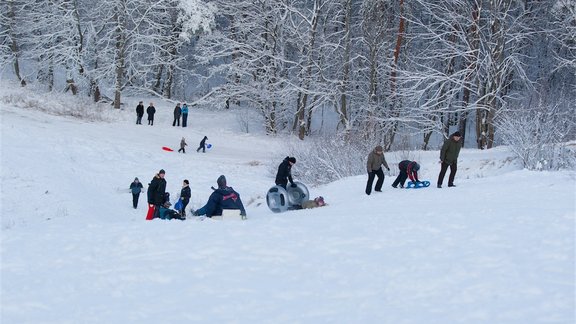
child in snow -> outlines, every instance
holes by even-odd
[[[313,199],[315,200],[307,200],[301,203],[301,209],[310,209],[320,207],[322,207],[326,205],[322,196],[320,196],[315,198]]]
[[[208,139],[207,136],[203,136],[205,137],[202,139],[198,148],[197,151],[198,152],[199,152],[201,148],[204,154],[205,153],[206,145],[206,140]]]
[[[184,219],[186,218],[176,211],[172,209],[170,209],[171,204],[168,200],[167,202],[160,206],[159,218],[161,219],[165,219],[169,220],[173,219],[186,220]]]
[[[133,197],[133,208],[136,209],[137,209],[138,202],[139,200],[139,196],[142,191],[143,187],[142,183],[140,183],[138,178],[136,177],[132,183],[130,185],[130,189],[132,193]]]
[[[419,182],[418,177],[417,171],[419,170],[420,166],[416,161],[402,160],[398,165],[400,172],[394,182],[392,183],[392,187],[397,188],[398,184],[402,189],[408,177],[409,177],[411,181],[415,182]]]
[[[295,157],[291,157],[287,156],[281,163],[278,168],[277,174],[276,175],[275,184],[281,186],[285,189],[289,181],[292,187],[298,186],[294,182],[291,173],[291,169],[294,164],[296,164],[296,160]]]
[[[183,151],[181,152],[185,153],[185,146],[187,146],[187,142],[186,144],[185,139],[183,136],[180,143],[180,149],[177,151],[179,152]]]
[[[182,204],[181,210],[179,210],[179,211],[184,218],[186,215],[185,210],[190,200],[191,196],[191,190],[189,186],[189,182],[186,178],[184,181],[183,179],[183,185],[181,190],[180,197]]]

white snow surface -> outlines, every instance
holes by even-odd
[[[434,188],[438,172],[438,151],[419,152],[422,179],[432,181],[432,188],[411,190],[391,188],[399,155],[391,151],[385,154],[393,170],[386,177],[382,193],[364,194],[365,174],[309,189],[312,197],[323,195],[328,207],[275,214],[266,207],[265,194],[274,182],[270,164],[279,165],[286,139],[239,132],[233,113],[191,108],[188,128],[171,127],[173,104],[160,104],[154,126],[134,125],[136,99],[109,122],[89,122],[1,103],[1,323],[467,323],[575,323],[575,171],[533,172],[521,169],[505,146],[489,150],[462,149],[455,188]],[[174,204],[184,178],[190,180],[193,208],[202,207],[221,173],[240,194],[248,213],[248,221],[146,220],[146,193],[141,195],[138,209],[133,209],[128,186],[136,176],[146,186],[159,169],[165,169],[168,188]],[[189,144],[186,154],[162,151],[162,145],[176,149],[183,135]],[[194,151],[205,134],[214,148],[203,154]],[[292,169],[297,181],[298,164]]]

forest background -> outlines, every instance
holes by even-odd
[[[576,97],[576,1],[570,0],[425,0],[259,0],[105,0],[99,1],[77,0],[7,0],[0,3],[0,64],[3,78],[16,79],[22,86],[39,85],[49,91],[68,92],[117,109],[124,108],[123,97],[140,94],[216,109],[236,109],[240,118],[257,119],[265,132],[271,135],[295,134],[301,140],[320,142],[329,156],[341,150],[359,150],[361,157],[374,144],[383,144],[387,150],[436,149],[451,132],[458,130],[464,135],[466,146],[488,149],[501,144],[510,145],[528,169],[557,169],[574,167],[574,157],[565,144],[576,139],[574,105]]]

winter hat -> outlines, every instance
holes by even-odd
[[[378,152],[382,152],[383,151],[383,147],[379,145],[377,147],[376,145],[375,151]]]
[[[139,181],[138,177],[135,177],[134,181]]]
[[[416,162],[414,162],[414,164],[412,168],[413,171],[418,171],[420,169],[420,165]]]
[[[220,175],[217,180],[218,187],[221,188],[225,188],[226,186],[226,179],[224,175]]]
[[[189,183],[189,182],[186,178],[183,182],[188,185]]]
[[[159,172],[159,174],[165,174],[165,170],[163,169],[162,168]]]
[[[296,161],[295,157],[290,157],[289,156],[288,161],[294,164],[296,163]]]
[[[458,131],[455,132],[451,135],[454,137],[461,137],[461,133]]]
[[[324,198],[321,196],[318,197],[314,199],[315,201],[318,205],[320,207],[325,205]]]

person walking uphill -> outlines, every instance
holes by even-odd
[[[365,191],[367,195],[371,195],[373,181],[376,176],[378,177],[374,190],[380,193],[384,180],[384,174],[381,166],[384,165],[388,171],[390,170],[384,156],[382,146],[378,145],[369,154],[367,160],[367,165],[368,179]]]
[[[177,103],[176,107],[174,109],[174,117],[173,126],[180,126],[180,119],[182,112],[182,110],[180,106],[180,103]]]
[[[201,140],[199,147],[197,148],[197,152],[199,152],[202,148],[203,153],[205,153],[206,145],[206,140],[208,139],[207,136],[203,136],[205,137]]]
[[[166,187],[167,183],[165,179],[165,172],[162,168],[153,178],[149,184],[147,193],[148,203],[154,207],[154,213],[152,218],[159,218],[160,206],[164,204],[166,191]]]
[[[136,112],[137,116],[136,124],[140,124],[141,126],[141,121],[144,114],[144,110],[143,101],[140,101],[136,108]]]
[[[146,111],[147,112],[148,120],[148,125],[153,125],[154,119],[154,115],[156,111],[156,110],[153,103],[151,102],[149,106]]]
[[[420,169],[420,165],[415,161],[403,160],[398,165],[400,172],[395,180],[392,185],[395,189],[399,184],[402,189],[408,177],[409,177],[411,181],[415,182],[419,182],[418,177],[417,171]]]
[[[276,175],[275,184],[281,186],[285,189],[289,181],[292,187],[296,187],[291,174],[291,170],[292,166],[296,163],[296,158],[287,156],[281,163],[278,168],[277,174]]]
[[[138,204],[139,198],[140,193],[142,192],[143,186],[141,182],[138,181],[140,180],[136,177],[132,183],[130,185],[130,189],[132,193],[133,197],[133,208],[136,209]]]
[[[181,110],[182,114],[182,127],[187,127],[187,121],[189,109],[186,103],[184,103]]]
[[[455,187],[454,183],[454,179],[456,174],[457,168],[457,161],[462,144],[460,141],[461,139],[461,134],[457,131],[450,136],[444,143],[440,151],[441,170],[438,177],[437,185],[438,189],[442,187],[444,176],[449,166],[450,168],[450,173],[448,181],[448,187]]]
[[[187,146],[187,142],[186,144],[185,139],[183,136],[180,143],[180,149],[177,151],[180,152],[186,153],[185,150],[185,146]]]

